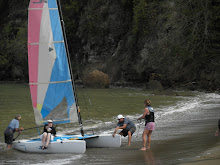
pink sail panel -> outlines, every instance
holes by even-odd
[[[40,27],[42,14],[42,10],[36,10],[32,9],[34,10],[29,9],[29,14],[28,29],[28,44],[33,43],[39,43],[40,31]]]
[[[39,45],[28,45],[28,55],[29,71],[29,83],[34,83],[38,82],[38,64],[34,61],[38,61],[39,49]],[[33,84],[35,85],[30,85],[31,96],[32,100],[33,107],[37,107],[37,84]]]
[[[44,2],[44,0],[30,0],[29,8],[43,8]]]
[[[28,25],[28,52],[29,72],[29,83],[37,83],[38,81],[38,68],[39,52],[39,48],[40,32],[40,28],[42,15],[42,11],[44,4],[44,2],[41,0],[31,0],[29,6]],[[31,84],[30,87],[32,102],[33,107],[37,107],[37,84]],[[42,1],[41,3],[38,2]]]

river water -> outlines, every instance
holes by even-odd
[[[41,165],[52,164],[92,164],[139,164],[160,165],[179,164],[187,162],[196,157],[200,157],[203,154],[209,154],[210,150],[215,147],[220,145],[219,137],[215,137],[214,133],[217,128],[217,123],[220,116],[220,95],[215,93],[189,92],[179,91],[155,94],[154,92],[139,89],[121,88],[99,89],[91,89],[77,88],[77,93],[85,132],[89,134],[93,130],[96,134],[103,133],[112,133],[116,125],[116,115],[122,114],[135,122],[137,129],[132,138],[132,144],[129,148],[127,145],[127,138],[122,137],[122,146],[119,148],[88,148],[84,154],[41,154],[25,153],[14,150],[5,150],[3,133],[12,118],[17,114],[22,114],[22,119],[19,125],[25,128],[35,127],[34,116],[32,109],[28,84],[1,83],[0,86],[0,144],[0,164],[37,164]],[[151,149],[146,151],[139,150],[142,146],[142,140],[141,135],[143,131],[144,123],[143,121],[139,123],[136,119],[141,115],[144,109],[143,100],[149,98],[156,112],[156,130],[152,133]],[[57,125],[57,130],[58,134],[79,134],[79,128],[77,124]],[[18,139],[26,139],[39,136],[36,129],[31,129],[22,132]]]

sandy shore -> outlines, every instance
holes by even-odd
[[[181,164],[182,165],[219,165],[220,163],[220,141],[217,146],[208,150],[203,153],[200,154],[202,155],[195,156],[197,157],[191,159],[190,161],[189,159],[189,162]]]

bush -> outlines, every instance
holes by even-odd
[[[102,88],[108,88],[110,83],[109,76],[106,74],[98,70],[95,70],[89,73],[85,76],[84,76],[83,80],[85,85],[89,87]]]

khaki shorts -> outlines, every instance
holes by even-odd
[[[50,140],[51,141],[53,141],[54,137],[55,136],[51,135]],[[44,133],[40,135],[40,139],[42,140],[43,136]]]

